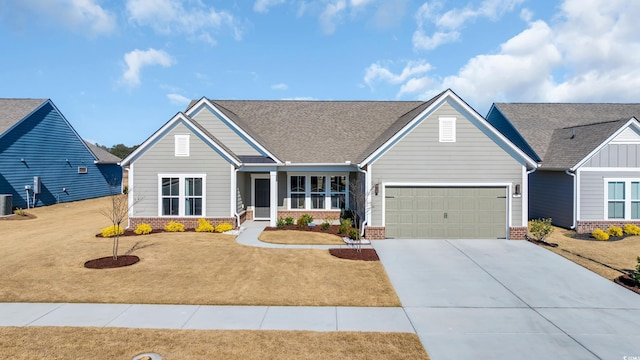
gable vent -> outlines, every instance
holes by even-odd
[[[175,145],[175,156],[189,156],[189,135],[174,135]]]
[[[439,142],[456,142],[456,117],[439,117]]]

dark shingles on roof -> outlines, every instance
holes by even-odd
[[[83,140],[86,145],[89,149],[94,155],[98,164],[118,164],[121,160],[120,158],[112,154],[106,150],[87,141]]]
[[[495,105],[522,135],[542,160],[541,168],[562,168],[569,169],[575,165],[609,137],[632,117],[640,118],[640,104],[590,103],[496,103]],[[576,131],[574,138],[570,139],[572,131]]]
[[[0,135],[2,135],[9,129],[19,122],[45,102],[48,99],[15,99],[5,98],[0,100]]]
[[[374,142],[382,144],[413,118],[410,114],[425,103],[416,101],[260,101],[238,100],[216,100],[211,102],[247,133],[282,161],[290,161],[294,163],[329,163],[360,162]]]

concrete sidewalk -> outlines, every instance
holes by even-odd
[[[184,305],[103,304],[71,303],[0,303],[0,326],[60,326],[93,327],[147,328],[162,329],[233,330],[286,330],[331,331],[399,332],[416,333],[402,307],[332,307],[278,306],[220,306]]]

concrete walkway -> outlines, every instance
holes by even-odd
[[[487,240],[385,240],[372,242],[408,315],[428,353],[433,360],[456,359],[610,359],[614,360],[640,359],[640,296],[560,256],[525,241]]]

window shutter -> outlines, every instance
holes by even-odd
[[[456,142],[456,118],[452,117],[439,117],[439,142]]]
[[[189,156],[189,135],[175,135],[175,156]]]

